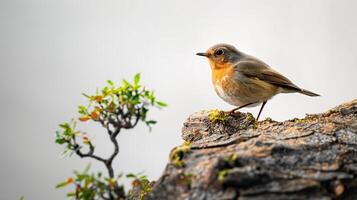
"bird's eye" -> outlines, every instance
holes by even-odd
[[[218,56],[225,54],[223,53],[225,52],[221,49],[219,49],[215,51],[215,55]]]

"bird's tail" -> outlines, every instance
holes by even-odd
[[[299,90],[299,93],[309,96],[316,97],[314,96],[319,96],[321,95],[312,92],[308,90],[303,89],[302,88],[300,92]]]

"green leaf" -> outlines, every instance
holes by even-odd
[[[123,86],[126,90],[130,85],[131,87],[131,84],[124,79],[122,80]]]
[[[108,95],[109,92],[109,88],[108,87],[104,87],[102,90],[102,95],[104,96]]]
[[[137,73],[134,77],[134,84],[135,86],[139,85],[140,79],[140,73]]]
[[[128,178],[136,178],[136,175],[132,173],[130,173],[125,176]]]
[[[66,139],[62,138],[57,138],[55,142],[58,144],[61,144],[59,145],[66,143]]]
[[[75,129],[77,124],[76,120],[73,118],[71,119],[72,129]]]
[[[167,105],[167,103],[160,101],[156,101],[157,105],[160,107],[166,107]]]
[[[56,189],[64,187],[70,184],[68,181],[63,181],[65,182],[62,182],[56,185]]]
[[[19,200],[24,200],[24,195],[22,195]]]
[[[78,108],[78,112],[79,114],[83,114],[83,115],[87,114],[87,108],[85,106],[81,105],[79,105]]]
[[[89,99],[91,99],[91,96],[88,95],[84,93],[82,93],[83,96]]]
[[[74,192],[69,192],[71,193],[67,193],[67,197],[75,197],[76,195],[76,193]]]
[[[70,137],[72,137],[74,134],[71,128],[67,129],[66,129],[63,134],[64,135]]]
[[[107,82],[110,86],[114,87],[114,83],[110,80],[107,80]]]
[[[142,175],[138,177],[140,178],[139,179],[142,181],[147,180],[148,179],[146,175]]]
[[[69,123],[62,123],[64,124],[60,124],[59,126],[64,129],[70,129],[70,127]]]
[[[158,122],[154,120],[149,120],[145,122],[149,125],[150,124],[156,124]]]

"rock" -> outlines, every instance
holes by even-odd
[[[185,122],[182,132],[182,137],[186,142],[183,147],[176,147],[169,158],[175,158],[175,161],[170,161],[160,179],[155,183],[151,192],[145,199],[192,200],[225,200],[236,199],[240,200],[299,199],[357,199],[357,99],[332,109],[325,113],[309,115],[302,119],[296,119],[280,122],[269,120],[255,122],[251,115],[239,112],[236,116],[225,116],[224,120],[212,121],[210,117],[210,111],[203,111],[192,114]]]

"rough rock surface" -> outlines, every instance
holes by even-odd
[[[172,152],[171,159],[162,176],[155,184],[151,193],[145,199],[191,200],[218,200],[222,199],[257,200],[280,199],[284,200],[297,199],[357,199],[357,99],[332,109],[325,113],[313,115],[308,115],[303,119],[297,119],[281,122],[266,120],[256,123],[249,114],[239,113],[235,116],[228,116],[222,121],[211,122],[210,117],[210,111],[203,111],[192,114],[183,125],[182,138],[186,141],[191,142],[191,146],[177,147]]]

